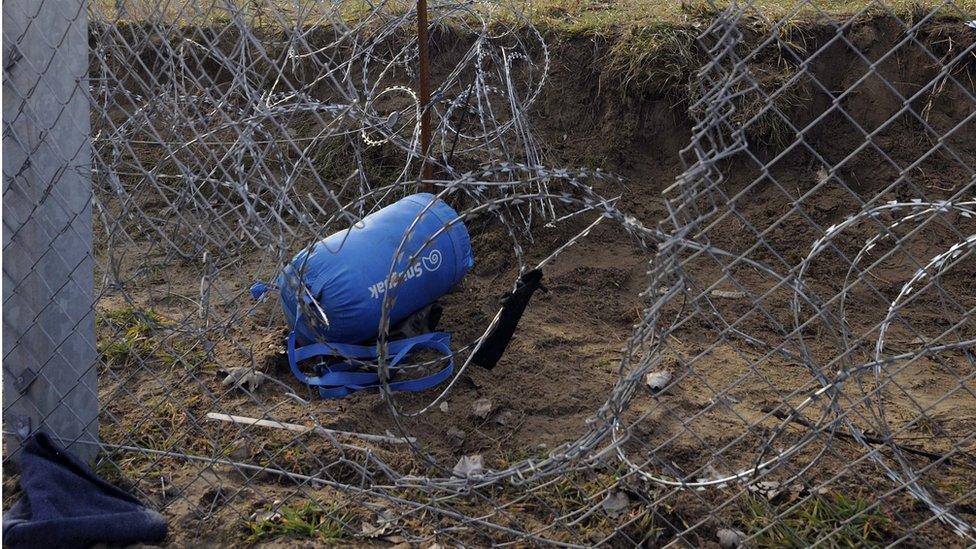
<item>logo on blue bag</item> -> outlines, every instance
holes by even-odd
[[[442,255],[440,251],[434,248],[427,256],[423,258],[421,262],[425,271],[430,272],[437,270],[439,267],[442,259]]]
[[[394,274],[389,284],[385,279],[369,286],[370,297],[374,299],[380,298],[388,289],[393,288],[408,280],[422,276],[426,272],[432,272],[437,270],[440,266],[442,262],[442,255],[439,250],[435,249],[430,251],[427,255],[404,272]]]

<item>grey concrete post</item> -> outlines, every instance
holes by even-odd
[[[93,300],[92,215],[90,120],[87,73],[88,69],[87,7],[85,0],[3,0],[3,182],[3,424],[6,459],[15,458],[24,436],[39,429],[49,433],[82,459],[91,459],[96,451],[97,432],[98,400]]]

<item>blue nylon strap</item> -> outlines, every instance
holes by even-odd
[[[269,285],[257,279],[250,288],[250,293],[253,300],[257,300],[267,293],[269,289]]]
[[[329,365],[322,374],[315,376],[308,376],[298,368],[298,363],[316,357],[337,357],[362,360],[374,360],[378,358],[377,347],[334,343],[313,343],[296,348],[296,335],[293,329],[288,335],[288,358],[291,371],[299,381],[317,388],[322,398],[341,398],[353,392],[368,389],[379,388],[381,384],[377,373],[358,371],[352,371],[356,366],[347,362]],[[450,348],[450,335],[444,332],[433,332],[409,338],[388,342],[389,362],[389,370],[391,377],[396,373],[398,364],[412,351],[426,348],[438,351],[448,358],[448,364],[436,373],[419,378],[389,382],[390,391],[414,392],[428,389],[442,382],[452,374],[454,368],[453,355]]]

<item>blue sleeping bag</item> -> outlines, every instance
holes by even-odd
[[[396,291],[389,317],[391,326],[429,305],[451,290],[473,265],[472,251],[466,227],[448,204],[427,192],[409,196],[367,216],[352,228],[335,233],[299,253],[283,271],[277,280],[284,312],[292,331],[289,337],[289,361],[296,376],[304,382],[319,387],[323,397],[340,397],[352,391],[376,386],[379,380],[375,372],[365,371],[349,362],[329,365],[316,376],[305,376],[296,363],[320,356],[333,356],[366,361],[376,358],[376,345],[359,345],[377,337],[384,299],[387,292]],[[437,332],[388,343],[390,372],[395,372],[397,363],[413,350],[429,348],[450,356],[449,335]],[[434,376],[392,383],[390,389],[408,391],[428,388],[449,376],[454,364],[449,360],[449,366]],[[391,277],[390,267],[408,229],[410,233]],[[298,307],[298,298],[304,301],[305,307]],[[314,313],[314,320],[304,317]]]

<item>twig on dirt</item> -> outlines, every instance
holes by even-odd
[[[943,461],[948,464],[952,463],[948,456],[909,447],[897,443],[893,441],[886,441],[880,438],[865,434],[861,437],[865,441],[872,444],[890,444],[908,453],[928,458],[933,461]],[[790,416],[783,411],[769,406],[765,406],[761,408],[762,412],[771,414],[775,417],[783,421],[790,420],[810,429],[815,429],[818,427],[811,422],[799,416]],[[854,435],[845,431],[836,431],[835,434],[839,437],[856,441],[858,439]]]
[[[319,426],[308,426],[263,419],[210,412],[205,415],[210,419],[245,425],[253,425],[286,430],[299,433],[317,432],[322,434],[350,436],[364,440],[376,442],[384,442],[396,444],[412,443],[416,440],[412,436],[407,438],[351,432],[329,429]]]
[[[710,296],[718,298],[731,299],[741,299],[747,296],[746,295],[745,292],[739,291],[735,291],[721,290],[715,289],[717,290],[712,290],[709,294]]]

